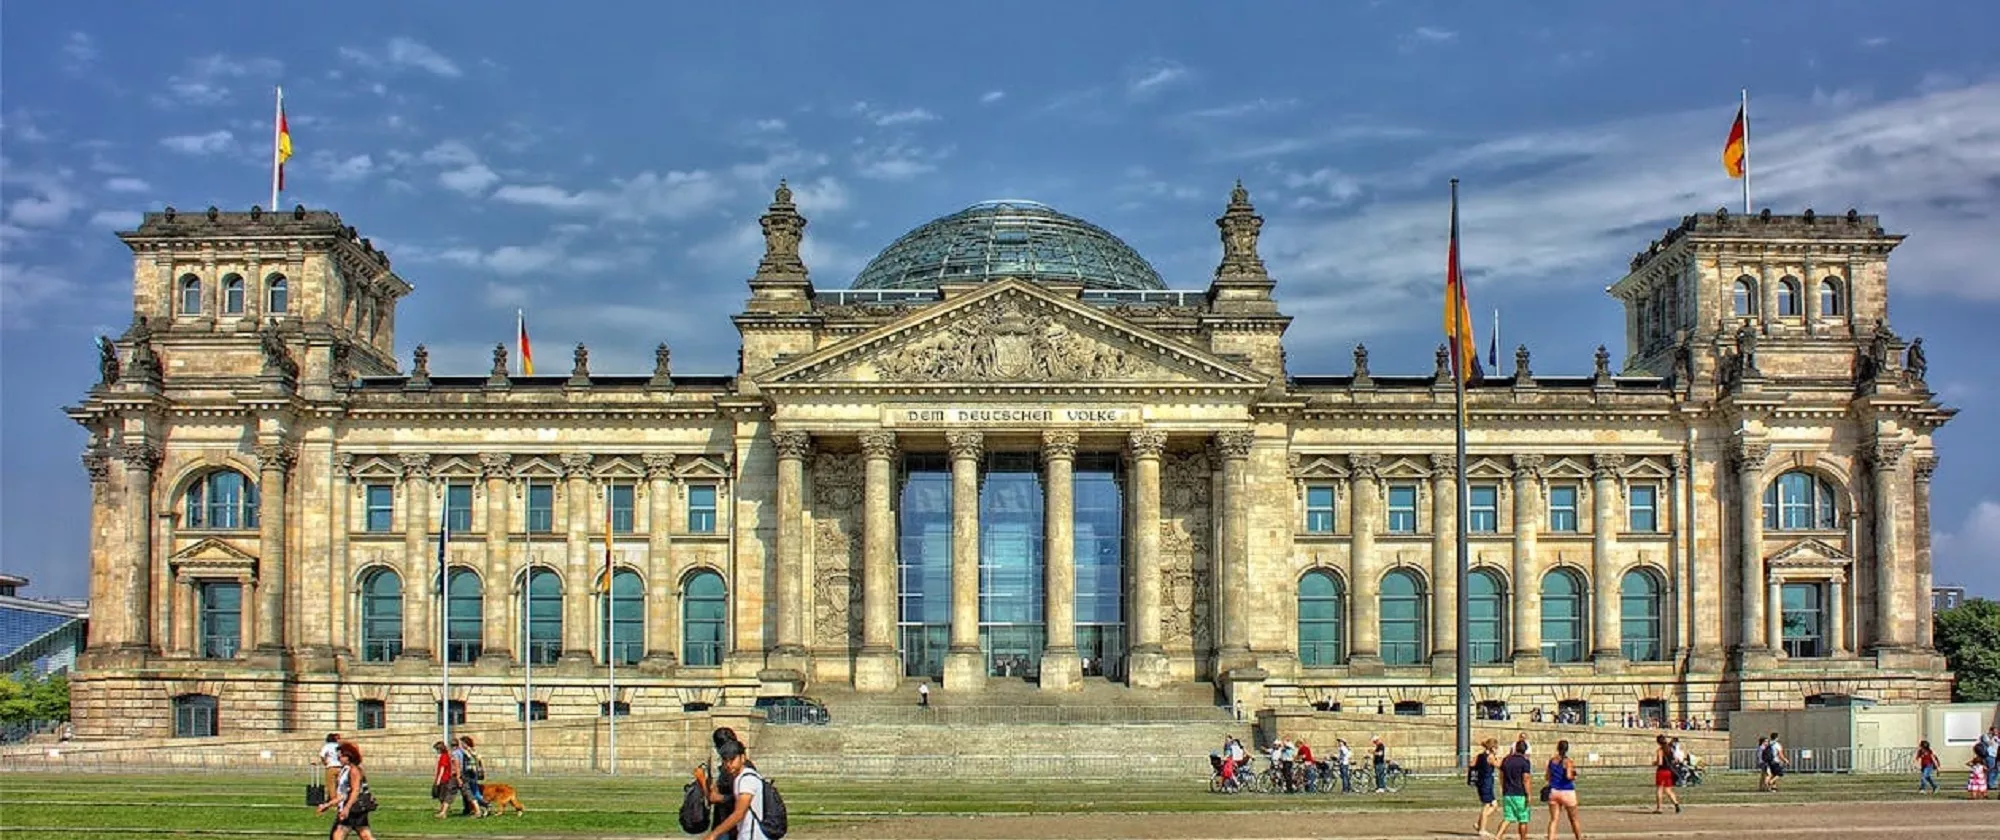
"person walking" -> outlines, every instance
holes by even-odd
[[[1340,778],[1343,793],[1348,794],[1355,793],[1352,784],[1353,768],[1352,763],[1353,755],[1350,745],[1343,739],[1337,739],[1337,745],[1335,761]]]
[[[1916,755],[1916,763],[1920,772],[1919,793],[1936,793],[1938,789],[1936,781],[1936,775],[1939,765],[1939,760],[1928,740],[1921,740]]]
[[[441,819],[446,817],[450,803],[458,797],[457,779],[459,775],[452,751],[442,740],[434,741],[433,748],[437,755],[433,778],[432,798],[439,804],[435,817]]]
[[[1547,831],[1547,840],[1555,840],[1559,820],[1566,817],[1574,840],[1581,840],[1581,833],[1578,796],[1575,786],[1576,770],[1568,755],[1569,743],[1565,738],[1557,742],[1555,755],[1549,762],[1547,768],[1549,793],[1550,821]]]
[[[1666,802],[1671,801],[1677,814],[1682,812],[1682,804],[1675,789],[1676,781],[1676,762],[1674,750],[1665,734],[1656,735],[1655,775],[1654,780],[1656,803],[1653,813],[1657,814],[1662,813]]]
[[[474,748],[474,739],[470,735],[458,737],[459,744],[455,755],[460,772],[461,795],[467,810],[461,813],[485,817],[490,816],[492,811],[483,794],[483,763]]]
[[[1778,792],[1783,777],[1786,771],[1786,755],[1778,733],[1774,732],[1769,735],[1767,748],[1769,756],[1769,762],[1767,770],[1769,779],[1767,788],[1768,792]]]
[[[361,840],[375,840],[369,824],[369,813],[373,806],[373,798],[368,786],[359,748],[351,743],[336,742],[336,759],[338,766],[333,787],[334,795],[317,807],[315,814],[325,813],[329,808],[336,809],[336,819],[331,829],[330,840],[342,840],[350,832],[356,833]]]
[[[1988,732],[1983,738],[1987,746],[1985,757],[1986,776],[1990,785],[1996,778],[2000,778],[2000,724],[1989,728]]]
[[[334,788],[336,783],[336,777],[340,770],[341,766],[338,754],[340,741],[338,733],[328,733],[315,761],[316,765],[323,766],[323,788],[330,793]]]
[[[747,766],[747,758],[742,744],[734,739],[718,744],[717,751],[721,761],[720,774],[729,777],[734,794],[734,804],[727,816],[717,823],[703,836],[703,840],[718,840],[731,836],[737,840],[767,840],[761,825],[761,815],[764,811],[764,785],[761,776],[751,767]]]
[[[1523,742],[1515,745],[1514,752],[1501,762],[1500,771],[1502,786],[1502,821],[1496,836],[1504,837],[1510,824],[1517,826],[1517,840],[1526,840],[1531,817],[1527,797],[1532,778],[1532,766],[1527,756],[1527,745]]]
[[[1487,827],[1489,818],[1498,812],[1499,806],[1495,788],[1497,769],[1496,759],[1498,744],[1496,739],[1490,737],[1481,742],[1481,750],[1469,763],[1467,772],[1468,784],[1474,787],[1481,805],[1476,822],[1477,833],[1480,838],[1490,837]]]

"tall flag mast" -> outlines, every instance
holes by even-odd
[[[1749,135],[1747,111],[1747,87],[1742,93],[1739,111],[1731,128],[1722,153],[1722,162],[1729,177],[1742,180],[1744,211],[1746,215],[1752,212],[1750,193],[1749,158]]]
[[[1456,635],[1455,665],[1456,755],[1461,764],[1469,761],[1471,745],[1471,704],[1468,601],[1469,577],[1468,509],[1466,384],[1468,379],[1481,377],[1476,345],[1460,262],[1458,211],[1458,179],[1451,179],[1451,200],[1444,328],[1450,347],[1455,400],[1455,445],[1457,489],[1456,570],[1457,591],[1455,609]]]
[[[604,627],[604,645],[607,668],[607,692],[606,715],[608,724],[609,774],[617,775],[617,745],[616,736],[617,696],[615,670],[617,657],[613,591],[614,563],[614,541],[613,515],[614,483],[607,482],[604,496],[605,518],[605,544],[604,567],[600,580]]]
[[[440,603],[433,614],[439,616],[440,630],[441,695],[440,708],[445,741],[448,750],[454,745],[451,726],[451,700],[449,676],[450,650],[450,591],[447,548],[450,536],[449,500],[450,494],[448,488],[441,506],[441,529],[438,542],[438,585],[435,590],[440,594]]]
[[[284,164],[292,155],[292,145],[283,104],[282,87],[277,87],[276,110],[274,125],[274,145],[272,171],[272,185],[270,209],[275,212],[278,206],[280,195],[284,188]]]

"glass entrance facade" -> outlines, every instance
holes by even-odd
[[[1087,453],[1078,455],[1074,469],[1074,536],[1076,641],[1084,675],[1123,679],[1125,654],[1123,543],[1124,510],[1119,456]]]
[[[1041,651],[1045,645],[1044,607],[1044,492],[1035,452],[1004,452],[988,454],[980,486],[979,636],[990,677],[1029,677],[1038,675]]]
[[[905,676],[942,678],[945,652],[948,646],[951,604],[950,583],[951,541],[951,480],[948,461],[942,454],[917,453],[905,455],[898,509],[899,531],[898,575],[899,615],[899,644]]]

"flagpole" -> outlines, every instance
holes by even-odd
[[[444,738],[448,751],[453,745],[450,712],[449,666],[450,662],[449,598],[450,594],[447,551],[450,530],[449,517],[449,502],[450,490],[447,484],[441,506],[441,528],[438,553],[438,562],[441,599],[440,608],[433,613],[439,616],[440,632],[441,692],[440,706],[443,723]]]
[[[1494,368],[1497,377],[1498,363],[1497,351],[1500,344],[1500,311],[1496,306],[1493,311],[1493,334],[1489,353],[1488,364]]]
[[[271,196],[269,209],[276,212],[280,198],[281,168],[280,148],[283,120],[282,87],[278,86],[274,114],[271,180]]]
[[[1471,704],[1468,601],[1469,581],[1469,547],[1467,521],[1469,513],[1468,482],[1466,467],[1467,449],[1466,371],[1462,358],[1455,358],[1456,374],[1454,378],[1455,413],[1456,515],[1456,540],[1455,667],[1456,708],[1455,747],[1458,762],[1470,761],[1471,739]],[[1464,309],[1463,275],[1458,269],[1458,251],[1454,240],[1451,271],[1459,283],[1457,293],[1461,298],[1452,305]],[[1455,241],[1458,227],[1458,179],[1451,179],[1451,230]]]
[[[1747,87],[1742,89],[1741,96],[1741,111],[1743,118],[1743,129],[1742,186],[1745,216],[1752,213],[1750,163],[1749,151],[1750,143],[1750,122],[1747,109]]]
[[[523,775],[532,775],[532,730],[533,714],[532,671],[533,661],[532,630],[532,603],[529,590],[534,570],[534,557],[532,551],[533,531],[529,516],[524,515],[525,549],[526,559],[520,585],[522,605],[521,635],[524,671],[524,686],[521,712],[523,723]],[[533,483],[529,482],[528,491],[531,500]]]
[[[609,760],[608,765],[609,773],[615,776],[617,771],[616,710],[617,699],[615,673],[616,656],[615,637],[615,617],[613,613],[612,587],[613,569],[613,519],[612,496],[613,483],[607,481],[605,495],[605,563],[602,592],[602,604],[605,628],[605,649],[607,669],[607,707]]]

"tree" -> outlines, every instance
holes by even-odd
[[[41,721],[62,721],[69,719],[69,690],[66,675],[36,677],[24,671],[13,675],[0,675],[0,723],[8,724]]]
[[[1953,700],[1961,702],[1983,702],[2000,701],[2000,603],[1983,599],[1970,599],[1957,607],[1936,613],[1934,617],[1934,645],[1946,658],[1948,665],[1957,675]]]

